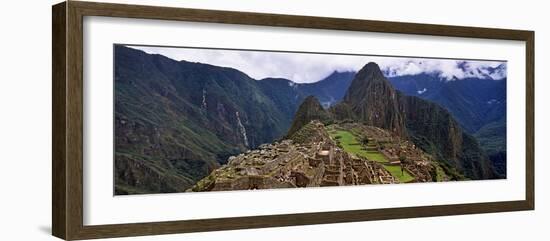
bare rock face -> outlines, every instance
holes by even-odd
[[[472,136],[463,131],[458,123],[447,110],[436,104],[413,96],[405,96],[400,93],[399,98],[404,110],[405,110],[407,127],[409,131],[411,139],[419,146],[440,160],[444,161],[460,171],[465,176],[472,179],[488,179],[495,178],[496,175],[490,161],[477,142]]]
[[[396,91],[388,80],[383,75],[379,67],[376,63],[371,62],[366,65],[358,72],[353,81],[344,98],[343,102],[350,106],[357,119],[367,125],[379,127],[390,131],[400,136],[406,136],[406,129],[403,115],[403,111],[400,106]]]
[[[333,106],[328,110],[333,118],[336,119],[343,121],[347,121],[351,122],[357,119],[357,118],[350,105],[344,102],[340,102]]]

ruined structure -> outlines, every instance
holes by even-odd
[[[386,184],[399,183],[398,179],[388,172],[382,163],[348,153],[338,146],[337,141],[330,137],[325,126],[318,121],[312,121],[301,130],[288,139],[268,144],[263,144],[257,149],[248,151],[237,156],[230,157],[227,164],[216,170],[187,191],[213,191],[261,189],[334,186],[375,184]],[[392,160],[401,161],[394,157],[397,151],[410,153],[407,159],[398,165],[404,165],[405,170],[415,176],[414,182],[427,182],[433,179],[430,173],[432,167],[429,157],[409,143],[393,142],[387,132],[375,127],[365,127],[364,133],[373,137],[372,142],[383,143],[375,148],[383,148],[382,153]]]

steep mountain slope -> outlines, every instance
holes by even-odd
[[[421,98],[435,102],[450,111],[462,128],[464,128],[469,134],[473,134],[478,141],[480,145],[488,155],[499,176],[506,176],[506,170],[506,85],[507,79],[494,80],[488,77],[484,79],[476,78],[470,78],[449,81],[439,78],[434,75],[423,74],[403,76],[388,78],[394,86],[408,95],[417,96]]]
[[[506,148],[506,119],[502,117],[502,119],[488,124],[482,127],[479,131],[474,134],[476,138],[484,149],[492,162],[496,172],[501,176],[506,176],[506,159],[507,155]]]
[[[226,161],[227,157],[264,143],[270,142],[286,133],[290,123],[290,117],[274,103],[272,99],[263,92],[257,81],[234,69],[218,67],[204,64],[176,61],[160,55],[150,55],[141,51],[120,46],[115,46],[115,136],[116,194],[150,192],[176,192],[184,190]]]
[[[317,98],[313,96],[308,96],[302,103],[296,112],[291,126],[288,132],[287,136],[292,136],[295,132],[299,131],[302,127],[309,123],[313,120],[317,120],[326,123],[330,122],[331,118],[328,112],[326,112],[322,106]]]
[[[503,118],[506,113],[506,79],[499,80],[472,78],[468,78],[448,81],[429,74],[421,74],[417,75],[411,75],[388,78],[394,87],[408,95],[421,97],[421,98],[435,102],[449,110],[465,130],[471,134],[475,133],[485,125]]]
[[[294,114],[297,109],[299,104],[303,101],[306,96],[306,94],[301,91],[298,84],[296,84],[290,80],[279,78],[267,78],[258,81],[259,86],[266,96],[268,96],[274,103],[278,109],[282,111],[285,116],[286,120],[292,120]]]
[[[380,70],[377,64],[371,62],[366,65],[357,73],[350,86],[343,100],[343,103],[349,105],[356,116],[358,120],[362,121],[366,125],[379,127],[390,131],[400,136],[406,136],[406,129],[402,111],[399,104],[396,91],[386,79]]]
[[[459,170],[466,176],[472,179],[479,179],[496,178],[494,171],[490,161],[473,136],[470,135],[463,131],[459,125],[448,111],[436,104],[413,96],[407,96],[400,94],[400,101],[406,114],[407,129],[411,138],[419,147],[435,156],[439,160],[444,161]]]

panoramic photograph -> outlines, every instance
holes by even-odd
[[[114,49],[114,195],[121,195],[242,190],[386,184],[397,184],[506,179],[506,106],[507,62],[502,60],[457,59],[420,56],[390,56],[341,53],[322,53],[132,45],[115,44]]]

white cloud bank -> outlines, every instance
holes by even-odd
[[[475,61],[432,59],[407,59],[401,58],[400,61],[396,61],[385,66],[381,67],[389,77],[408,75],[414,75],[424,73],[437,75],[443,79],[447,80],[451,80],[469,78],[493,79],[497,80],[506,78],[506,62],[490,61]]]
[[[317,82],[335,71],[357,71],[369,62],[376,62],[388,77],[419,74],[421,73],[434,74],[445,80],[454,80],[472,77],[487,79],[501,79],[506,77],[506,62],[494,61],[472,61],[441,59],[398,57],[363,56],[335,54],[291,53],[277,52],[232,50],[162,47],[128,46],[137,49],[139,49],[151,54],[160,54],[173,59],[204,63],[219,66],[235,68],[256,79],[261,79],[269,77],[284,78],[300,83]]]

